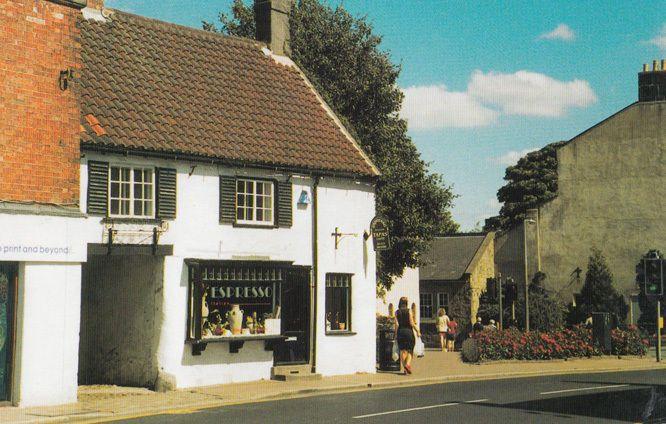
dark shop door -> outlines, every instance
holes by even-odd
[[[11,381],[13,361],[14,314],[14,304],[16,285],[18,277],[18,264],[11,262],[0,262],[0,402],[11,401]]]
[[[309,354],[310,346],[309,342],[310,324],[310,267],[294,267],[288,271],[286,280],[281,284],[280,304],[281,308],[281,334],[289,338],[285,341],[274,346],[274,365],[286,365],[307,364],[309,360]]]

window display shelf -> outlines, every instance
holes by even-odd
[[[264,341],[264,349],[268,351],[273,350],[275,343],[283,341],[287,339],[287,336],[275,334],[259,334],[253,335],[220,336],[209,337],[201,340],[189,340],[188,342],[192,344],[192,355],[197,356],[206,349],[208,343],[229,343],[229,353],[238,353],[246,341]]]

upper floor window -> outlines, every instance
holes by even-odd
[[[270,181],[239,179],[236,182],[236,222],[243,224],[273,225],[274,221],[274,183]]]
[[[133,217],[150,218],[154,216],[154,192],[155,188],[154,179],[154,170],[150,168],[118,166],[110,166],[109,173],[109,215],[113,217]]]

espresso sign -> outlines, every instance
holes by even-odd
[[[389,237],[388,226],[384,218],[377,216],[371,220],[370,229],[373,239],[373,246],[375,251],[379,251],[386,250],[390,249],[390,242]]]

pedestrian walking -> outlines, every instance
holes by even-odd
[[[448,324],[450,320],[446,314],[446,310],[444,308],[440,308],[438,311],[437,323],[436,324],[440,339],[440,344],[442,351],[446,352],[447,350],[446,335],[448,331]]]
[[[395,316],[395,324],[396,338],[400,352],[400,360],[406,374],[412,374],[411,364],[415,343],[415,332],[418,337],[422,336],[416,324],[408,305],[408,297],[401,297],[399,303]]]
[[[458,325],[456,321],[454,320],[450,320],[448,324],[447,338],[447,349],[452,352],[455,351],[455,340],[457,333],[457,329]]]

